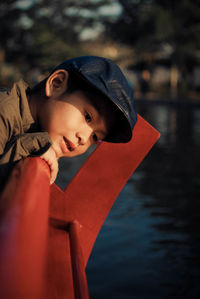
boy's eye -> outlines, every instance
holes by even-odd
[[[94,142],[97,142],[98,140],[98,138],[96,134],[94,133],[92,136]]]
[[[88,123],[91,122],[91,116],[90,115],[86,110],[84,115],[85,117],[85,119]]]

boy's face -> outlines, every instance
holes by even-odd
[[[80,91],[77,91],[71,94],[67,94],[57,97],[52,97],[46,101],[44,107],[41,108],[40,117],[40,123],[43,131],[48,131],[52,141],[52,146],[58,158],[63,157],[73,157],[82,154],[88,149],[90,145],[105,138],[107,131],[105,121],[99,114],[96,109],[92,105],[84,93]]]

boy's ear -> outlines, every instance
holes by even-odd
[[[69,74],[66,70],[62,69],[55,71],[54,73],[49,76],[46,82],[45,91],[45,95],[48,97],[55,96],[59,96],[63,94],[66,90],[67,88],[67,84],[69,76]]]

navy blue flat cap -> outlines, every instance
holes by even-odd
[[[115,63],[109,59],[101,57],[91,56],[83,56],[75,58],[65,61],[56,67],[53,72],[59,69],[63,69],[76,73],[81,79],[85,80],[103,94],[109,100],[111,100],[119,112],[120,118],[116,121],[118,122],[115,130],[105,138],[105,141],[116,143],[123,143],[127,142],[131,139],[133,127],[135,126],[137,119],[137,113],[135,107],[133,95],[133,91],[119,67]]]

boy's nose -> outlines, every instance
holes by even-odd
[[[76,137],[78,138],[78,144],[81,145],[85,145],[91,138],[93,132],[92,128],[89,127],[89,128],[83,130],[76,133]]]

